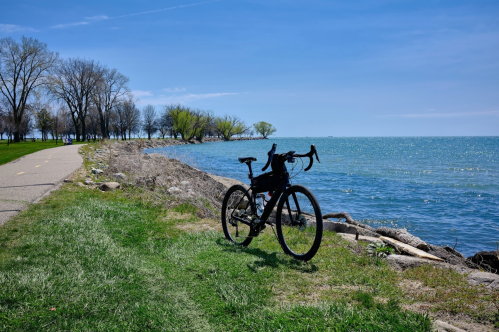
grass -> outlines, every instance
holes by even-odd
[[[409,291],[409,294],[416,300],[422,302],[433,303],[432,310],[446,312],[450,314],[464,314],[472,317],[479,321],[496,323],[496,327],[499,327],[499,292],[493,292],[483,287],[470,287],[464,277],[456,272],[451,270],[437,268],[427,265],[407,270],[403,273],[406,278],[419,281],[422,285],[431,289],[431,291]]]
[[[328,233],[318,255],[309,263],[300,262],[284,255],[271,230],[254,240],[249,248],[240,248],[225,241],[217,221],[197,219],[193,206],[186,205],[170,210],[126,198],[122,192],[105,193],[66,185],[34,208],[28,209],[0,228],[0,330],[9,331],[69,330],[74,331],[131,331],[154,330],[177,331],[310,331],[431,331],[431,322],[427,315],[402,310],[398,303],[405,300],[398,286],[398,275],[387,267],[382,260],[357,253],[333,233]]]
[[[0,140],[0,165],[4,164],[19,158],[25,155],[33,153],[42,150],[59,146],[63,146],[62,140],[58,140],[58,144],[56,145],[54,140],[48,140],[45,142],[38,140],[35,142],[28,141],[24,142],[11,143],[7,146],[7,140]],[[73,141],[73,144],[81,144],[85,142],[79,142]]]

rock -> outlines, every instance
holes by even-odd
[[[122,180],[126,180],[127,176],[123,173],[114,173],[113,176],[115,178],[121,179]]]
[[[327,220],[323,220],[323,226],[324,230],[327,230],[334,231],[338,233],[356,234],[358,231],[359,235],[361,235],[375,237],[379,237],[379,235],[366,229],[349,224],[341,222],[335,222]]]
[[[196,195],[194,191],[195,190],[189,189],[188,188],[187,193],[188,195],[192,197],[194,197]]]
[[[140,186],[145,186],[149,187],[154,188],[156,184],[156,178],[155,176],[149,177],[145,177],[141,176],[136,179],[136,184]]]
[[[359,235],[358,240],[355,239],[355,234],[341,233],[338,234],[344,239],[350,242],[355,243],[358,241],[360,241],[370,243],[383,243],[383,241],[378,238],[374,237]]]
[[[491,288],[495,290],[499,290],[499,275],[493,273],[485,272],[473,272],[468,275],[468,282],[473,285],[483,285],[483,286]]]
[[[387,256],[386,260],[389,264],[399,269],[404,270],[408,268],[412,268],[417,267],[424,265],[431,265],[443,268],[451,269],[455,271],[460,274],[470,273],[472,270],[467,267],[458,265],[453,265],[448,263],[442,262],[410,256],[401,255],[395,254]]]
[[[143,157],[143,158],[147,160],[151,159],[151,156],[147,153],[145,153]]]
[[[183,181],[179,184],[181,184],[181,186],[187,186],[191,183],[188,181]]]
[[[93,169],[92,172],[94,174],[99,174],[103,173],[103,170],[99,169]]]
[[[180,188],[176,187],[170,187],[168,190],[168,192],[173,194],[182,192],[182,190]]]
[[[499,274],[499,262],[498,253],[495,251],[486,252],[488,251],[481,251],[470,257],[468,259],[471,263],[476,265],[481,268],[487,271],[494,273]]]
[[[387,257],[387,262],[389,263],[393,266],[400,268],[404,270],[408,268],[418,267],[427,264],[438,265],[442,264],[441,263],[427,259],[420,258],[411,256],[400,255],[396,254],[392,254]]]
[[[466,261],[466,259],[457,251],[452,248],[447,246],[443,247],[432,245],[428,245],[429,249],[428,253],[442,259],[446,262],[452,264],[464,266],[467,266]]]
[[[105,191],[114,191],[120,188],[120,184],[117,182],[103,182],[99,187],[100,190]]]
[[[114,155],[114,157],[118,157],[119,156],[116,152]]]
[[[75,185],[79,187],[84,187],[85,185],[81,182],[76,182]]]
[[[86,180],[85,178],[84,184],[87,185],[93,185],[94,183],[91,179],[87,178]]]
[[[435,320],[433,323],[433,327],[435,331],[442,332],[467,332],[450,324],[439,320]]]

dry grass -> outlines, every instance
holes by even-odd
[[[95,181],[110,180],[120,182],[124,192],[128,192],[130,196],[155,205],[160,205],[166,208],[172,208],[184,204],[188,204],[195,207],[197,216],[201,218],[212,217],[218,217],[226,187],[206,173],[198,170],[175,159],[171,159],[158,154],[143,154],[141,150],[147,146],[141,141],[130,143],[118,143],[104,142],[97,146],[99,153],[94,155],[93,162],[88,163],[87,167],[104,168],[104,173],[97,176]],[[112,177],[117,173],[122,173],[126,175],[126,179]],[[89,148],[86,153],[91,155],[93,149]]]

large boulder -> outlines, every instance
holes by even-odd
[[[495,251],[486,252],[488,251],[482,251],[475,254],[474,256],[468,257],[468,261],[472,263],[471,265],[475,265],[487,271],[494,273],[499,274],[499,262],[498,253]]]
[[[473,272],[468,275],[468,282],[473,285],[483,285],[483,286],[491,288],[495,290],[499,290],[499,275],[493,274],[494,273],[482,272]]]

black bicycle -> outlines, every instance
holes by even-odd
[[[285,164],[290,163],[297,165],[296,158],[308,157],[310,161],[305,171],[310,170],[313,164],[313,156],[320,163],[315,146],[311,146],[310,152],[303,154],[297,154],[293,151],[279,154],[275,153],[277,145],[273,144],[272,148],[268,153],[268,160],[262,171],[271,166],[272,171],[253,177],[251,162],[258,160],[253,157],[237,158],[241,163],[245,163],[249,169],[249,178],[252,184],[249,188],[242,185],[234,185],[230,187],[225,195],[222,207],[222,224],[225,236],[229,240],[241,246],[248,246],[254,237],[258,236],[267,225],[276,226],[278,240],[284,252],[297,259],[307,261],[314,257],[318,250],[322,239],[323,226],[321,210],[318,202],[313,193],[303,185],[291,185],[290,176]],[[266,191],[271,199],[267,198]]]

